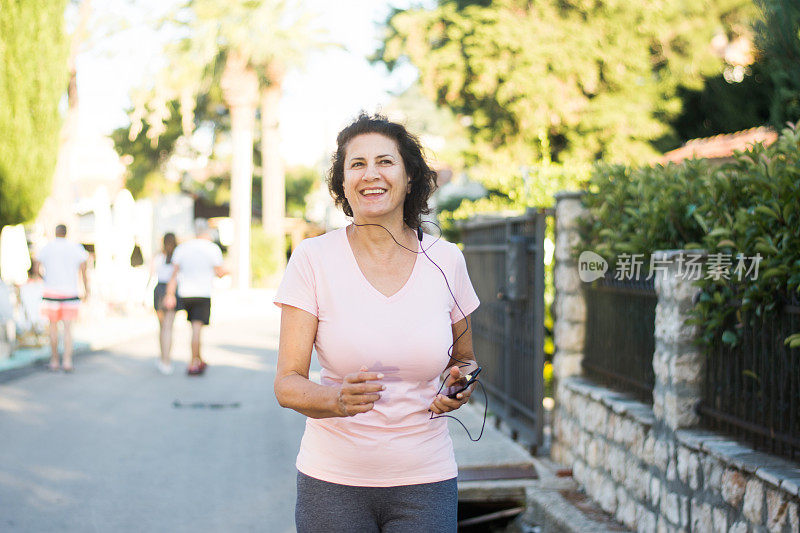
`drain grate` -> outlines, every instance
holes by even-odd
[[[491,533],[507,531],[510,524],[525,511],[523,502],[516,500],[505,500],[470,502],[459,501],[458,508],[458,533]]]
[[[532,464],[522,464],[520,465],[492,466],[466,467],[459,468],[458,477],[458,482],[471,481],[484,481],[514,479],[534,479],[538,478],[535,468]]]
[[[520,506],[489,513],[482,515],[464,519],[458,521],[458,527],[463,528],[501,521],[502,520],[509,520],[524,512],[525,508]]]
[[[184,403],[176,399],[172,404],[173,407],[177,409],[187,408],[194,409],[221,409],[240,408],[240,402],[231,402],[227,403],[221,402],[194,402]]]

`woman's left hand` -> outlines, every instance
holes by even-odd
[[[458,393],[455,399],[448,397],[440,392],[428,409],[435,414],[441,414],[456,410],[469,401],[472,392],[475,386],[474,383],[466,389]],[[449,374],[446,379],[442,390],[444,390],[460,381],[464,383],[465,378],[458,366],[454,366],[449,369]]]

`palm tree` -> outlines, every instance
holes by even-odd
[[[217,73],[222,72],[219,80],[225,101],[231,112],[232,153],[231,188],[231,215],[234,220],[234,243],[230,252],[235,285],[240,288],[248,288],[250,280],[249,237],[251,213],[254,133],[257,107],[261,105],[264,151],[265,228],[279,236],[282,244],[284,189],[277,134],[277,107],[285,65],[297,65],[311,48],[324,45],[310,25],[310,18],[295,5],[285,0],[188,0],[164,21],[184,34],[184,38],[167,48],[169,64],[157,81],[154,90],[135,100],[136,107],[132,121],[132,133],[136,131],[140,120],[147,113],[149,124],[157,124],[168,116],[167,103],[176,98],[180,99],[184,129],[190,134],[192,126],[192,99],[213,82]],[[151,129],[157,137],[158,129]]]
[[[275,9],[266,9],[259,12],[260,19],[256,21],[258,27],[271,29],[263,37],[263,53],[251,59],[261,79],[260,96],[262,174],[262,222],[263,230],[277,246],[272,247],[275,254],[273,261],[281,272],[285,264],[285,256],[283,248],[285,208],[285,178],[283,162],[280,154],[279,109],[283,83],[288,67],[301,65],[310,51],[331,46],[322,30],[313,28],[315,15],[301,10],[289,10],[287,1],[278,1]]]
[[[231,50],[227,56],[221,82],[224,100],[230,111],[232,148],[230,215],[234,222],[234,240],[231,247],[231,254],[234,258],[234,278],[239,288],[248,288],[250,278],[250,226],[252,207],[253,150],[255,122],[255,110],[258,103],[258,78],[254,70],[245,57],[236,50]]]
[[[70,185],[70,172],[72,155],[78,132],[79,106],[77,83],[77,57],[87,37],[89,21],[92,13],[92,0],[72,0],[71,4],[75,6],[77,13],[77,20],[70,38],[70,45],[67,63],[68,78],[67,95],[67,108],[60,134],[60,141],[56,167],[54,171],[50,197],[47,201],[47,209],[43,209],[40,214],[40,218],[48,232],[53,230],[56,223],[66,223],[71,226],[75,224],[75,214],[73,210],[73,200]]]
[[[265,233],[269,236],[271,241],[280,244],[274,247],[275,257],[274,262],[282,272],[286,260],[283,251],[285,205],[285,176],[279,148],[280,141],[278,111],[285,70],[282,62],[276,60],[265,68],[268,83],[262,83],[260,97],[262,173],[262,226]]]

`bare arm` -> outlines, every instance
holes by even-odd
[[[219,265],[221,266],[216,266],[214,267],[214,271],[217,277],[222,277],[230,273],[229,272],[228,269],[223,265]]]
[[[88,299],[90,294],[90,290],[89,286],[87,268],[87,261],[83,261],[85,262],[81,263],[80,270],[82,280],[84,288],[84,299]]]
[[[477,364],[473,348],[471,317],[467,317],[452,325],[452,332],[455,343],[450,361],[448,366],[456,365],[460,367],[466,362],[472,363],[467,367],[463,368],[465,374],[477,367]]]
[[[452,325],[453,338],[455,342],[446,377],[444,387],[448,387],[463,379],[466,375],[474,370],[478,365],[474,354],[472,338],[472,329],[469,315],[466,318]],[[467,389],[458,394],[456,400],[439,394],[430,406],[430,410],[436,414],[440,414],[455,410],[468,401],[475,387],[474,383]]]
[[[174,309],[177,303],[176,293],[177,287],[177,280],[179,269],[177,262],[174,266],[172,274],[166,288],[163,304],[166,309]]]
[[[376,400],[380,398],[379,392],[384,387],[376,381],[384,376],[379,374],[363,371],[346,375],[342,386],[326,386],[309,381],[309,370],[313,345],[317,330],[318,320],[314,315],[295,307],[284,305],[282,308],[278,362],[274,388],[275,395],[280,405],[294,410],[311,418],[322,418],[352,416],[372,409]]]

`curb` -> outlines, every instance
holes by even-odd
[[[144,335],[157,333],[157,327],[151,323],[146,326],[139,322],[135,327],[130,328],[122,335],[117,334],[113,336],[99,334],[94,340],[74,339],[73,344],[73,356],[78,356],[110,348],[115,345],[129,341]],[[50,358],[50,347],[48,342],[41,346],[29,347],[20,347],[14,350],[8,358],[0,360],[0,376],[14,374],[41,363],[47,362]],[[97,326],[98,332],[105,332],[106,327]]]
[[[629,530],[604,511],[583,492],[568,470],[546,456],[531,455],[502,431],[495,428],[488,423],[482,447],[463,439],[454,440],[455,452],[460,472],[474,468],[506,467],[512,469],[516,467],[532,466],[537,476],[514,479],[458,480],[458,501],[475,510],[483,507],[486,511],[500,509],[500,511],[477,516],[488,519],[494,513],[500,521],[504,512],[519,513],[505,528],[506,533],[567,533],[624,532]],[[482,407],[467,406],[461,417],[468,427],[481,427]]]
[[[77,356],[106,349],[147,335],[158,336],[158,324],[151,308],[143,307],[132,312],[114,316],[104,315],[102,319],[95,322],[89,331],[80,332],[87,329],[89,321],[93,320],[90,310],[85,323],[76,325],[74,332],[76,338],[73,342],[73,354]],[[273,289],[253,289],[242,291],[227,289],[214,292],[215,310],[211,312],[227,318],[220,321],[235,320],[237,313],[243,312],[241,307],[250,308],[263,304],[265,300],[271,302],[274,293]],[[38,364],[50,360],[50,346],[46,342],[43,346],[33,347],[20,347],[12,351],[8,358],[0,359],[0,375],[5,380]]]
[[[36,347],[21,347],[14,350],[8,358],[0,360],[0,373],[35,365],[40,362],[48,361],[50,357],[50,348],[48,344]],[[73,341],[73,350],[74,356],[92,351],[90,343],[83,341]]]
[[[525,511],[508,530],[517,532],[536,531],[542,533],[591,533],[626,532],[630,530],[616,521],[583,493],[571,477],[558,477],[559,466],[548,458],[534,457],[534,462],[540,478],[530,486],[526,487],[525,498]]]

